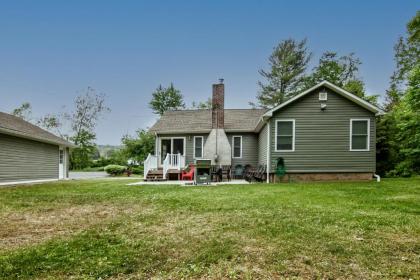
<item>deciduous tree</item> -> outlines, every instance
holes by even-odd
[[[172,110],[176,110],[180,109],[185,108],[185,104],[183,100],[183,97],[179,90],[176,89],[172,83],[168,88],[163,88],[160,84],[157,89],[152,93],[152,99],[149,104],[150,108],[152,109],[155,114],[163,115],[165,111]]]

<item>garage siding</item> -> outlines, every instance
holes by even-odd
[[[35,141],[2,134],[0,134],[0,183],[33,180],[54,179],[58,179],[58,164],[59,160],[58,151],[59,149],[57,145],[48,144]]]

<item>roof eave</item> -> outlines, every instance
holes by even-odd
[[[282,108],[311,92],[320,87],[323,86],[327,87],[332,90],[345,97],[362,107],[372,112],[376,115],[382,115],[385,113],[381,109],[375,106],[355,95],[325,80],[310,88],[290,99],[266,112],[263,116],[266,117],[272,117],[273,113]]]
[[[3,128],[0,127],[0,133],[21,138],[32,140],[44,143],[56,145],[66,147],[72,148],[76,148],[78,146],[70,142],[65,143],[65,141],[63,138],[63,142],[54,141],[43,139],[44,138],[35,137],[22,133],[15,132],[7,129]]]

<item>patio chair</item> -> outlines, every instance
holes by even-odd
[[[226,165],[222,166],[222,177],[223,175],[222,179],[224,177],[226,177],[226,178],[229,182],[231,179],[231,166],[229,165]]]
[[[181,180],[190,180],[192,181],[194,176],[194,172],[195,168],[194,165],[190,165],[189,167],[189,171],[187,171],[183,170],[181,174]]]
[[[233,176],[236,179],[242,179],[244,174],[244,168],[241,164],[237,164],[234,169]]]

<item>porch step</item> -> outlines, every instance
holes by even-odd
[[[164,180],[163,175],[163,170],[161,169],[157,169],[159,170],[150,170],[147,175],[145,179],[145,181],[162,181]]]

